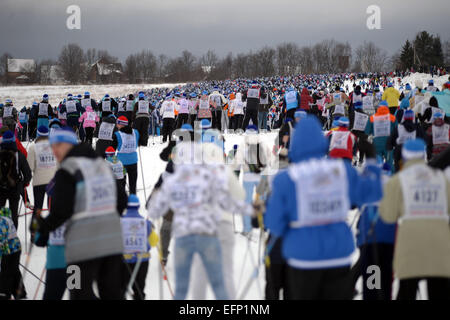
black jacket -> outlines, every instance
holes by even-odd
[[[83,178],[81,172],[77,171],[74,175],[69,174],[66,170],[60,169],[56,172],[54,180],[55,182],[50,213],[48,217],[41,221],[39,231],[44,234],[54,230],[70,219],[74,212],[76,190],[76,186]],[[98,157],[98,156],[89,144],[80,144],[73,147],[65,157],[84,157],[94,159]],[[119,187],[119,182],[117,182],[117,200],[116,207],[120,216],[127,206],[127,196],[123,188]]]
[[[7,143],[2,145],[1,144],[0,150],[8,150],[13,151],[13,152],[18,154],[18,174],[21,179],[17,185],[16,189],[12,190],[11,189],[11,194],[14,194],[21,193],[22,189],[29,184],[32,178],[32,173],[28,163],[25,157],[22,153],[18,151],[16,143]]]

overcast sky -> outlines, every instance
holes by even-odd
[[[229,51],[235,53],[256,50],[266,45],[274,46],[280,43],[291,41],[301,45],[311,45],[325,39],[348,41],[354,47],[366,40],[372,41],[392,54],[401,47],[406,38],[412,39],[418,31],[425,30],[441,36],[442,40],[450,40],[450,0],[444,0],[307,0],[162,0],[158,1],[144,0],[0,0],[0,54],[7,51],[17,58],[56,59],[62,47],[71,42],[77,43],[84,49],[92,48],[105,49],[123,61],[127,55],[149,48],[156,54],[164,53],[170,56],[177,56],[186,48],[197,55],[212,49],[222,57]],[[67,7],[74,4],[81,8],[81,30],[67,30],[66,21],[69,16],[66,12]],[[381,8],[381,30],[367,30],[366,21],[369,16],[366,12],[367,7],[374,4]]]

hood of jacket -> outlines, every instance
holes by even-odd
[[[131,126],[127,125],[129,126],[126,126],[120,129],[119,131],[127,134],[133,134],[133,130]]]
[[[98,157],[99,157],[92,147],[89,145],[84,143],[80,143],[82,144],[75,145],[67,154],[64,159],[66,159],[70,157],[84,157],[94,159]]]
[[[315,158],[320,158],[326,155],[328,148],[328,140],[323,136],[322,128],[318,120],[313,115],[300,120],[300,121],[296,126],[292,140],[290,144],[289,153],[288,155],[290,160],[295,163]]]
[[[91,106],[87,106],[86,108],[86,112],[93,112],[93,110]]]

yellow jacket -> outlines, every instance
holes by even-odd
[[[382,96],[382,100],[386,100],[388,104],[389,107],[397,107],[399,106],[399,102],[400,92],[396,89],[393,87],[388,87],[384,92]]]

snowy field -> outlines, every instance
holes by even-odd
[[[254,274],[255,267],[263,256],[258,257],[258,252],[264,252],[258,248],[261,231],[254,229],[250,240],[239,233],[242,229],[241,218],[236,215],[235,232],[234,265],[234,278],[237,298],[248,299],[264,299],[265,275],[262,262],[258,274],[258,280],[253,282],[246,295],[241,295],[245,285]],[[68,93],[82,93],[87,90],[91,92],[92,97],[99,98],[106,93],[113,95],[120,95],[143,89],[148,89],[158,86],[150,85],[118,85],[116,86],[73,86],[21,87],[7,87],[0,88],[0,99],[11,98],[16,106],[29,104],[41,97],[44,92],[50,95],[50,103],[55,104]],[[140,159],[143,165],[143,172],[139,164],[138,184],[138,194],[141,204],[141,215],[146,216],[144,204],[154,185],[167,164],[159,159],[159,154],[167,144],[161,144],[159,138],[150,138],[148,147],[140,149]],[[167,280],[163,280],[159,262],[157,249],[153,248],[151,252],[152,258],[150,262],[145,291],[147,300],[172,299],[168,284],[173,291],[175,287],[173,258],[170,254],[166,268],[168,275]],[[29,269],[36,275],[45,279],[46,248],[34,247],[30,259]],[[21,266],[22,273],[25,277],[25,285],[28,295],[28,299],[42,299],[44,287],[33,275],[23,271]],[[27,257],[26,253],[29,248],[29,234],[25,226],[30,223],[30,215],[20,217],[19,224],[19,235],[23,248],[21,263],[25,265]],[[403,84],[410,83],[414,88],[416,81],[421,81],[425,87],[432,76],[424,74],[415,74],[402,80]],[[237,135],[225,135],[226,141],[226,150],[231,150],[234,144],[239,144],[243,142],[243,136]],[[277,132],[272,133],[261,134],[260,138],[264,141],[271,150]],[[349,213],[348,222],[355,229],[358,210],[354,210]],[[435,85],[439,88],[447,81],[448,75],[439,78],[434,77]],[[420,286],[421,292],[418,298],[426,300],[425,283],[421,281]],[[394,281],[393,295],[395,298],[398,288],[398,282]],[[361,278],[357,284],[358,292],[362,292],[362,283]],[[207,299],[214,299],[212,291],[208,288]],[[27,191],[33,204],[32,190],[31,184]],[[23,214],[25,210],[22,202],[19,214]],[[162,221],[155,221],[158,231]],[[355,263],[359,255],[357,251],[354,258]],[[173,253],[173,240],[170,249]],[[360,293],[355,299],[361,299]],[[177,86],[173,84],[166,87],[172,87]],[[65,299],[69,298],[66,291]],[[25,147],[30,147],[26,142]],[[188,293],[188,299],[192,296]]]
[[[152,84],[116,84],[112,85],[74,85],[52,86],[14,86],[0,87],[0,102],[3,103],[8,98],[12,99],[13,103],[16,108],[20,109],[24,106],[30,107],[34,101],[40,102],[44,93],[49,94],[49,103],[53,106],[58,106],[59,102],[66,98],[69,93],[75,95],[82,94],[86,91],[90,92],[92,98],[98,100],[108,93],[112,97],[122,96],[142,90],[147,90],[160,87],[161,88],[172,88],[178,85],[184,85],[182,84],[160,84],[156,85]]]

